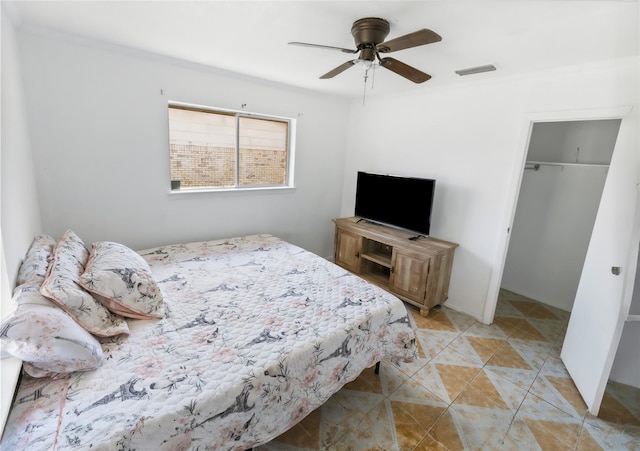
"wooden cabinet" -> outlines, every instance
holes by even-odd
[[[412,252],[394,247],[390,279],[388,280],[389,291],[418,303],[422,306],[425,302],[425,296],[429,271],[432,266],[431,256]]]
[[[360,255],[363,237],[345,230],[335,236],[335,260],[341,262],[341,266],[350,271],[356,274],[360,272]]]
[[[355,217],[335,219],[335,263],[394,294],[401,299],[420,308],[420,313],[426,316],[430,308],[443,302],[447,299],[454,252],[457,244],[429,237],[422,237],[415,239],[415,235],[409,232],[365,221]]]

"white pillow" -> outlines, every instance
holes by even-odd
[[[122,317],[114,315],[79,285],[79,281],[89,254],[82,240],[73,232],[69,230],[58,242],[53,252],[53,257],[46,277],[40,288],[41,294],[59,306],[83,327],[92,334],[103,337],[129,333],[128,325]]]
[[[46,275],[52,252],[56,242],[53,238],[48,235],[42,234],[36,236],[27,252],[24,260],[19,269],[16,282],[16,286],[26,283],[34,283],[41,284]]]
[[[22,360],[24,371],[34,377],[55,376],[76,371],[84,371],[96,369],[103,363],[103,353],[99,342],[67,314],[42,296],[39,292],[38,284],[25,284],[17,287],[14,293],[14,301],[18,304],[16,310],[1,322],[0,344],[3,358],[10,355]]]
[[[80,279],[80,285],[88,291],[108,309],[112,312],[127,317],[141,319],[162,318],[164,314],[164,307],[162,294],[151,272],[149,265],[139,254],[122,244],[111,242],[97,242],[92,244],[92,249],[85,270]]]

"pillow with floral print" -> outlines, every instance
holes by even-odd
[[[112,242],[97,242],[92,244],[92,249],[85,270],[80,279],[80,285],[88,291],[112,312],[127,317],[138,319],[162,318],[164,314],[164,308],[163,297],[147,262],[137,253],[124,245]]]
[[[17,277],[16,285],[21,285],[27,283],[34,283],[41,284],[45,278],[52,252],[56,242],[51,236],[44,234],[40,234],[35,237],[19,269]]]
[[[83,242],[73,231],[68,230],[55,246],[47,275],[40,289],[41,294],[56,304],[66,312],[83,327],[92,334],[103,337],[129,333],[128,325],[122,316],[114,315],[79,285],[80,277],[84,270],[89,254]]]
[[[54,377],[76,371],[84,371],[96,369],[103,363],[103,353],[99,341],[79,325],[66,313],[41,295],[37,284],[24,284],[17,287],[14,293],[14,300],[17,304],[17,309],[1,322],[0,344],[3,358],[10,355],[22,360],[25,372],[34,377]]]

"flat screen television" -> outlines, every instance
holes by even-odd
[[[420,235],[429,236],[432,210],[435,188],[435,180],[415,177],[405,177],[358,172],[357,179],[355,210],[355,216],[366,220],[407,230]]]

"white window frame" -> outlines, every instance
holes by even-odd
[[[231,114],[235,116],[236,150],[236,186],[232,187],[220,187],[182,188],[178,190],[169,189],[169,194],[174,195],[215,192],[239,192],[262,191],[274,191],[291,190],[295,189],[294,178],[295,147],[296,129],[296,119],[294,118],[250,112],[243,110],[235,110],[181,102],[177,101],[169,101],[167,107],[167,113],[169,108],[174,107],[196,110],[207,112],[225,114]],[[239,176],[239,127],[238,125],[240,117],[254,118],[279,121],[288,123],[286,170],[286,183],[281,185],[267,185],[241,186],[238,184]],[[167,143],[170,147],[169,132],[169,124],[167,115]],[[169,151],[169,168],[170,170],[171,159]],[[169,169],[169,183],[171,178],[171,172]]]

